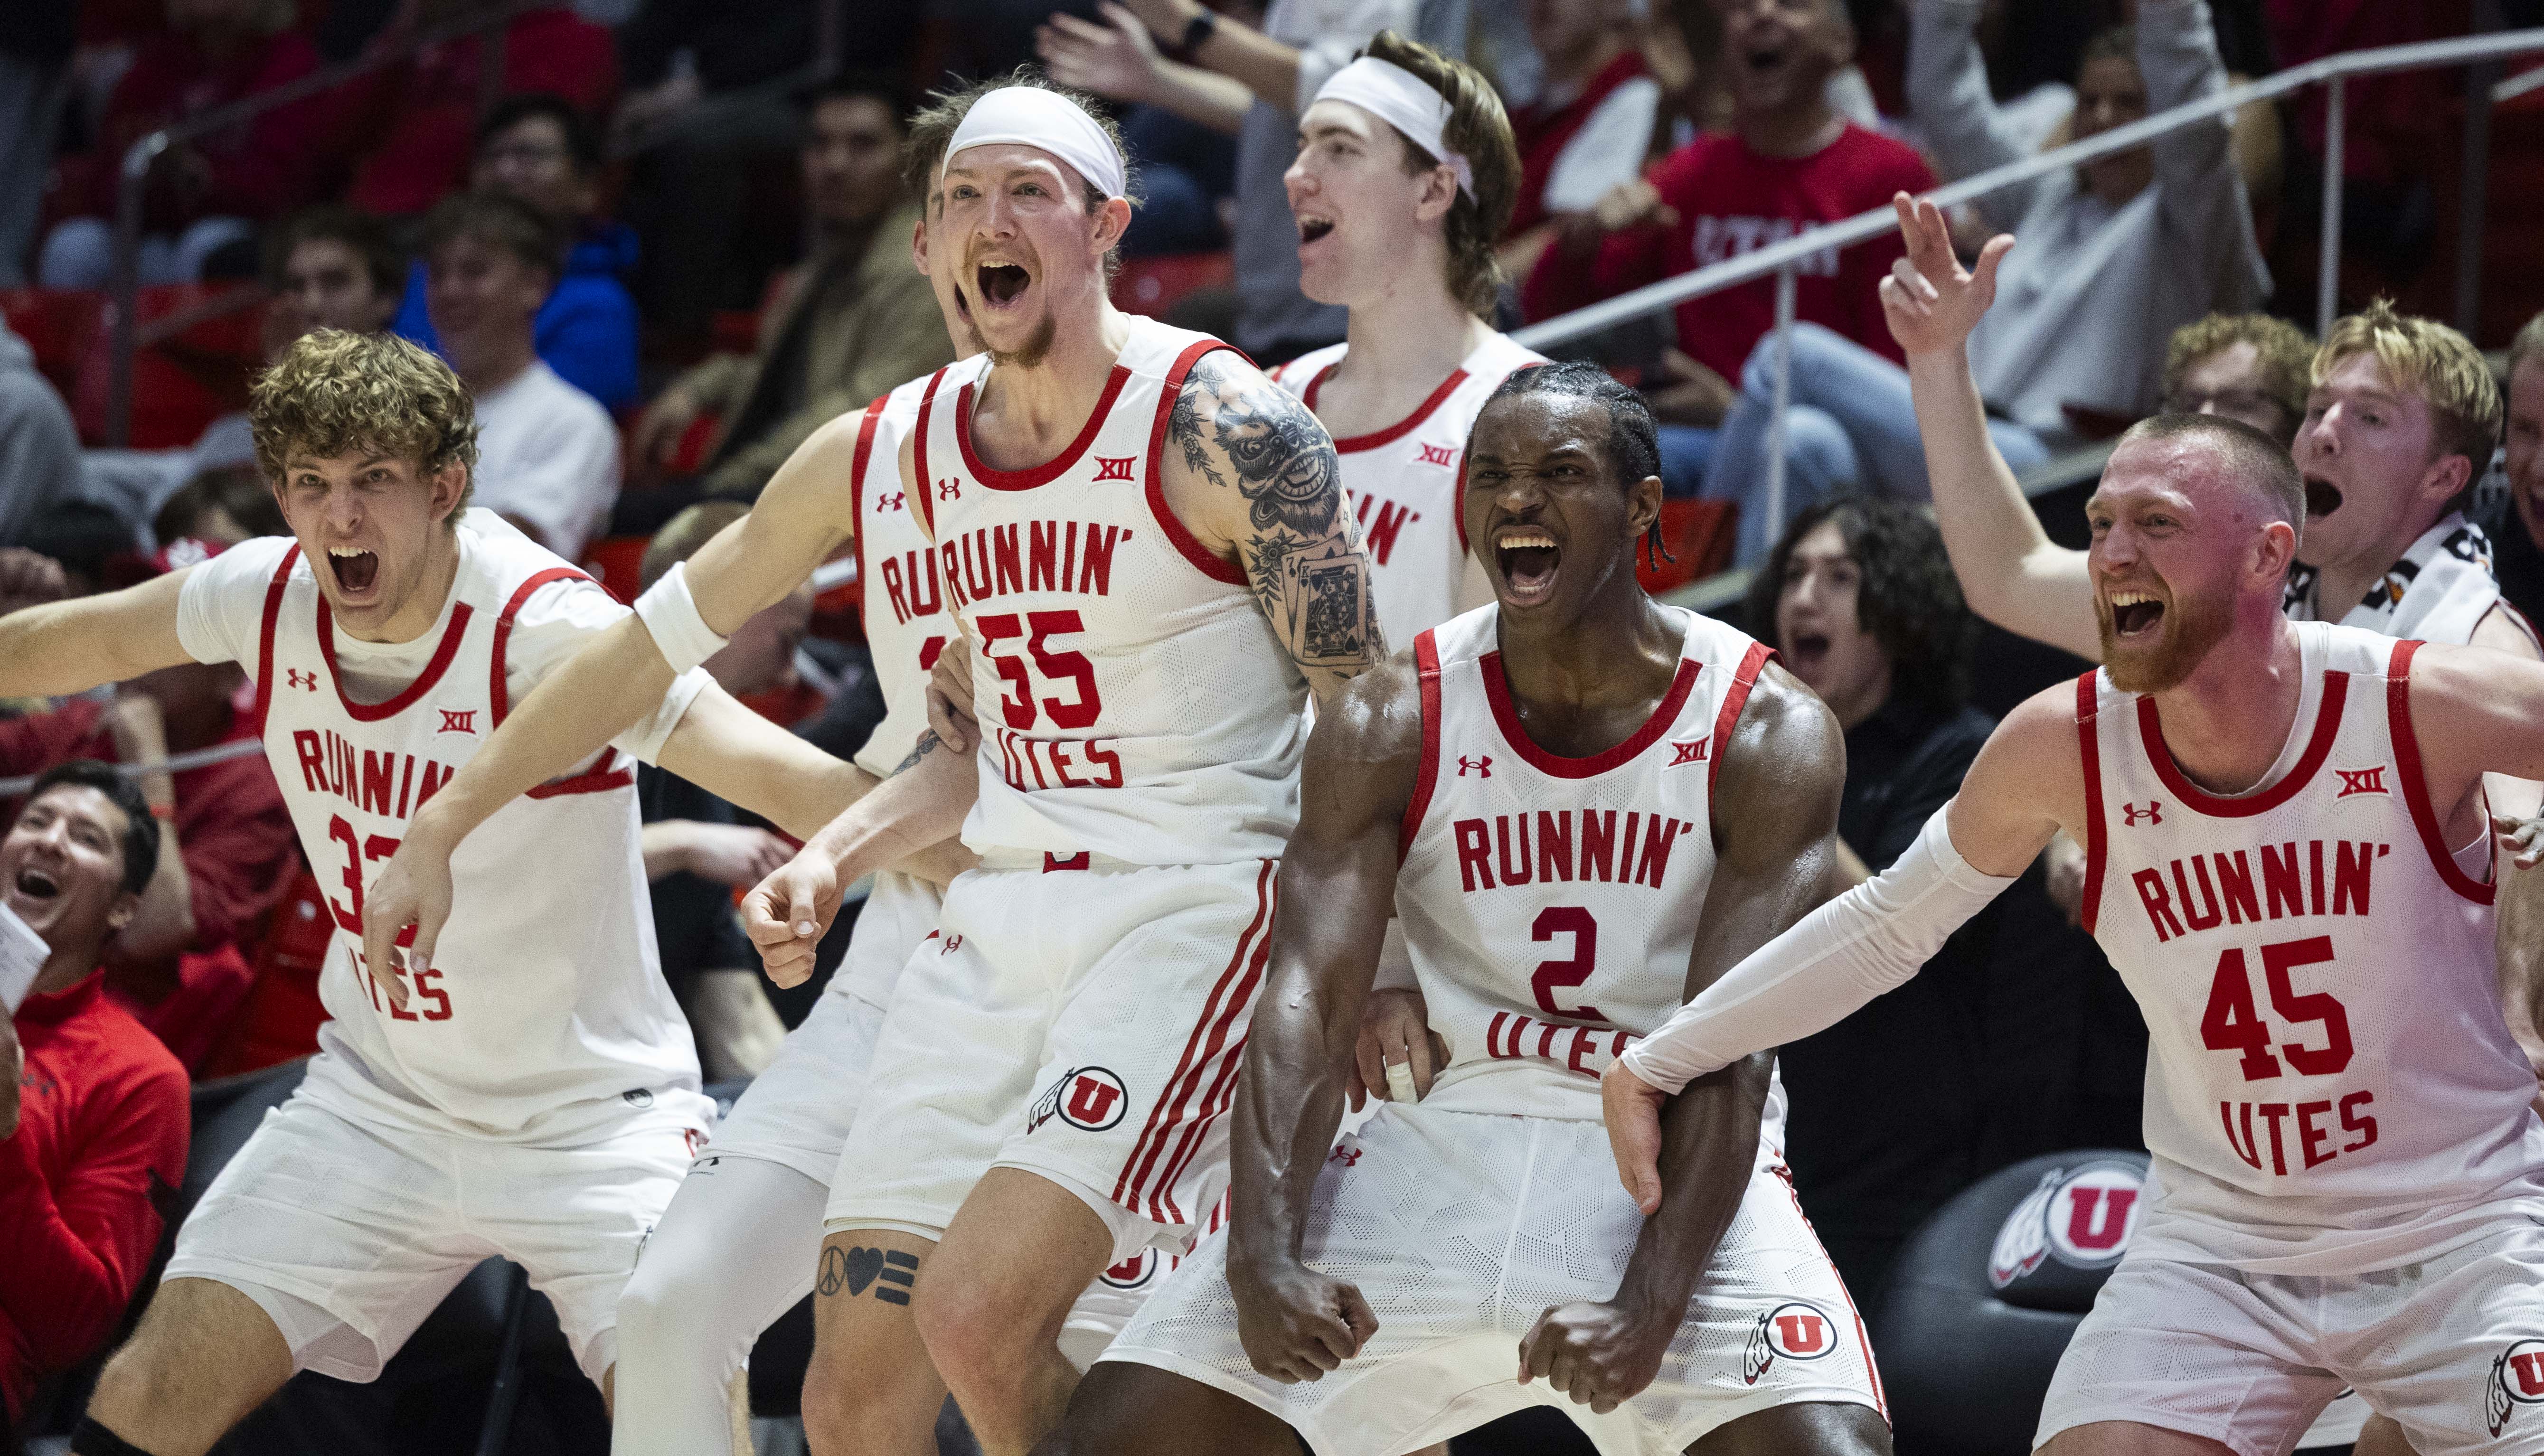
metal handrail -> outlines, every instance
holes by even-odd
[[[2317,84],[2348,76],[2462,64],[2544,49],[2544,27],[2521,31],[2375,48],[2330,56],[2189,102],[2103,133],[1944,186],[1925,194],[1940,206],[1948,206],[2111,154],[2132,149],[2194,122]],[[1868,240],[1897,228],[1896,216],[1886,204],[1840,221],[1812,227],[1777,244],[1654,283],[1514,332],[1514,341],[1541,349],[1798,265],[1812,254]],[[2338,174],[2328,166],[2327,194],[2338,222]],[[2329,134],[2336,149],[2340,130],[2336,123]]]
[[[479,33],[488,40],[481,58],[481,109],[501,95],[506,27],[518,15],[550,6],[554,0],[497,0],[477,13],[408,38],[404,43],[332,65],[170,124],[138,138],[124,152],[119,165],[111,294],[112,350],[106,429],[107,444],[119,447],[129,439],[134,360],[139,345],[135,316],[142,204],[149,172],[160,156],[175,144],[227,128],[407,58],[426,48]]]
[[[1937,205],[1947,207],[2111,154],[2130,150],[2189,125],[2318,84],[2329,86],[2318,299],[2318,337],[2329,330],[2336,316],[2341,253],[2346,79],[2352,76],[2470,64],[2544,50],[2544,27],[2525,30],[2364,49],[2325,57],[2183,104],[2080,141],[1983,172],[1925,193]],[[1872,239],[1897,228],[1896,212],[1886,204],[1839,221],[1812,227],[1743,256],[1654,282],[1514,332],[1514,341],[1542,350],[1703,296],[1774,274],[1778,281],[1774,389],[1764,504],[1771,538],[1782,530],[1786,465],[1783,446],[1790,393],[1792,300],[1798,268],[1806,258]]]

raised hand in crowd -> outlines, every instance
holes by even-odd
[[[1975,268],[1963,268],[1954,250],[1946,214],[1932,202],[1900,192],[1894,198],[1906,247],[1905,256],[1893,265],[1892,275],[1881,280],[1879,290],[1890,332],[1909,355],[1936,352],[1960,346],[1993,303],[1999,267],[2016,242],[2012,235],[1998,234],[1983,246]]]

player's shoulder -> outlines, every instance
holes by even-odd
[[[2504,598],[2493,606],[2476,625],[2469,641],[2470,646],[2503,652],[2529,661],[2544,660],[2544,650],[2540,650],[2535,628],[2522,613]]]
[[[1552,362],[1550,358],[1498,331],[1488,331],[1463,366],[1470,378],[1485,385],[1487,394],[1519,370]]]
[[[1304,398],[1308,390],[1319,375],[1342,359],[1348,350],[1348,343],[1338,343],[1307,352],[1267,370],[1266,377],[1289,392]]]
[[[2107,681],[2098,668],[2080,678],[2063,679],[2025,698],[1995,726],[1980,750],[1982,757],[2013,761],[2024,766],[2024,771],[2057,771],[2071,778],[2081,775],[2080,743],[2084,732],[2094,731],[2099,716],[2122,703],[2133,703],[2138,695],[2107,692]]]
[[[1410,645],[1351,679],[1319,712],[1309,749],[1311,756],[1329,765],[1344,764],[1372,767],[1390,764],[1412,768],[1423,750],[1423,678],[1427,670]]]
[[[460,549],[460,590],[517,615],[533,600],[551,600],[589,592],[607,599],[607,592],[578,568],[534,540],[491,509],[482,506],[468,508],[452,526]]]
[[[1157,378],[1170,390],[1205,381],[1224,386],[1235,382],[1268,382],[1267,376],[1240,349],[1214,335],[1170,326],[1145,316],[1130,316],[1130,332],[1115,362],[1135,376]]]
[[[187,568],[181,595],[188,600],[212,605],[215,611],[233,611],[243,616],[260,615],[268,592],[278,577],[295,578],[315,588],[315,579],[308,563],[298,557],[296,539],[286,536],[250,538]]]
[[[1474,662],[1498,651],[1498,603],[1488,601],[1417,635],[1404,651],[1419,670],[1438,674]]]

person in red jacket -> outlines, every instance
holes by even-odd
[[[15,1018],[0,1016],[0,1386],[10,1428],[23,1421],[40,1380],[99,1350],[114,1333],[141,1279],[162,1228],[156,1197],[182,1181],[190,1132],[189,1087],[184,1069],[154,1037],[105,996],[99,962],[107,945],[135,912],[158,856],[157,827],[137,788],[105,764],[83,759],[47,771],[0,844],[0,902],[44,940],[50,952]]]
[[[1531,272],[1523,298],[1530,319],[1543,319],[1683,272],[1754,252],[1806,230],[1885,205],[1896,192],[1925,192],[1936,180],[1912,148],[1849,121],[1827,99],[1828,80],[1853,54],[1853,32],[1841,0],[1710,0],[1720,23],[1720,54],[1734,109],[1731,134],[1705,134],[1567,223]],[[1665,354],[1667,381],[1648,390],[1662,427],[1663,473],[1673,495],[1698,494],[1741,501],[1739,561],[1763,558],[1782,528],[1764,507],[1766,412],[1739,404],[1744,368],[1765,367],[1773,352],[1758,345],[1774,325],[1775,280],[1763,278],[1679,305],[1676,348]],[[1855,247],[1809,255],[1798,266],[1795,315],[1896,359],[1901,357],[1885,327],[1877,287],[1904,249],[1887,233]],[[1837,421],[1815,411],[1788,416],[1788,515],[1857,478],[1853,448]]]
[[[119,161],[127,145],[155,130],[308,75],[320,66],[320,56],[306,37],[292,31],[293,0],[168,0],[169,31],[145,39],[108,101],[86,165],[67,169],[63,182],[81,212],[54,225],[41,247],[37,279],[47,287],[104,287],[110,279]],[[323,92],[174,146],[154,164],[146,192],[139,279],[146,284],[197,280],[212,253],[252,240],[256,224],[315,199],[337,105],[332,93]]]

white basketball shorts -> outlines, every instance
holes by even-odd
[[[1226,1268],[1227,1238],[1211,1237],[1163,1282],[1103,1358],[1153,1365],[1233,1394],[1289,1422],[1319,1456],[1371,1456],[1414,1450],[1533,1404],[1564,1410],[1607,1456],[1672,1456],[1727,1421],[1776,1406],[1826,1401],[1882,1409],[1879,1381],[1860,1319],[1774,1158],[1761,1155],[1743,1202],[1696,1291],[1655,1382],[1606,1417],[1540,1382],[1516,1383],[1518,1342],[1550,1305],[1613,1297],[1642,1222],[1619,1184],[1601,1123],[1387,1106],[1332,1151],[1318,1179],[1304,1243],[1310,1264],[1359,1287],[1380,1325],[1360,1355],[1314,1382],[1285,1386],[1255,1372],[1242,1348]]]
[[[273,1111],[223,1171],[182,1228],[164,1278],[202,1277],[237,1287],[274,1318],[296,1367],[356,1382],[369,1381],[471,1267],[491,1256],[512,1259],[552,1302],[581,1367],[597,1383],[615,1361],[616,1302],[641,1249],[714,1121],[713,1103],[695,1092],[633,1093],[621,1115],[572,1146],[511,1145],[455,1131],[422,1131],[341,1109],[303,1091]]]
[[[1180,1253],[1226,1187],[1227,1115],[1268,949],[1275,861],[1224,865],[968,872],[947,890],[937,939],[920,947],[896,990],[872,1062],[867,1092],[842,1155],[825,1220],[829,1230],[889,1229],[937,1239],[980,1178],[993,1166],[1028,1170],[1073,1192],[1108,1225],[1116,1264],[1153,1245]]]
[[[2068,1347],[2047,1396],[2035,1445],[2068,1428],[2097,1421],[2130,1420],[2216,1440],[2245,1456],[2286,1456],[2344,1387],[2400,1423],[2419,1456],[2526,1456],[2544,1449],[2544,1227],[2512,1213],[2496,1233],[2416,1264],[2352,1276],[2259,1274],[2167,1259],[2123,1257]]]
[[[707,1154],[773,1161],[830,1187],[864,1089],[873,1050],[894,988],[915,946],[934,933],[941,899],[934,886],[912,876],[879,873],[853,929],[844,958],[805,1021],[786,1037],[771,1064],[755,1078],[714,1132]]]

